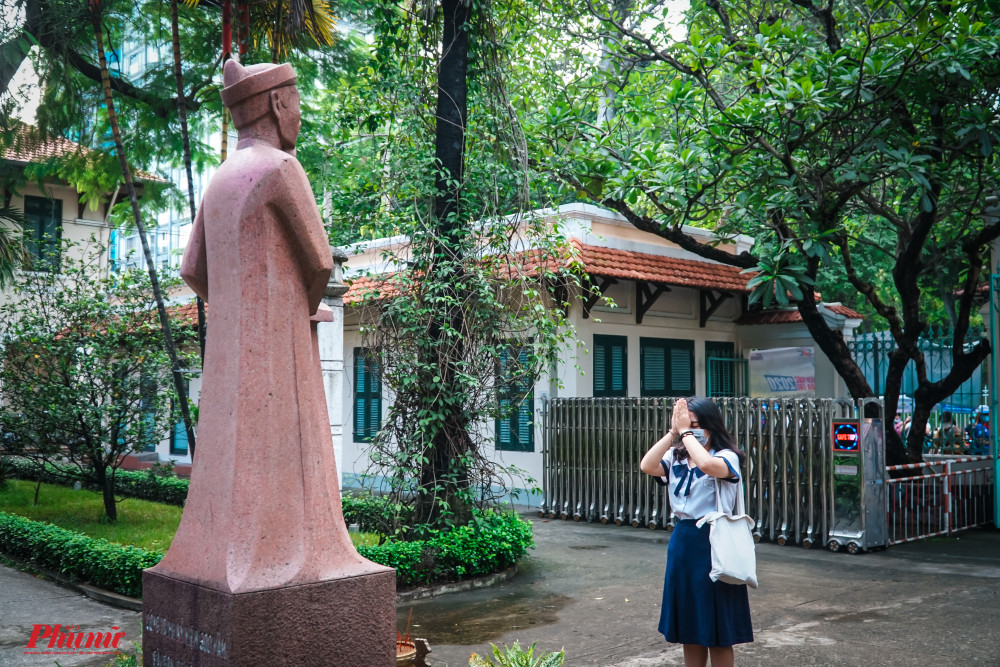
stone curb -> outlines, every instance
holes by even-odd
[[[125,596],[86,584],[77,584],[73,587],[80,589],[87,597],[109,605],[134,611],[141,612],[143,607],[142,600]]]
[[[40,574],[61,586],[78,592],[96,601],[113,606],[138,612],[142,612],[142,600],[122,595],[86,584],[76,582],[58,572],[52,571],[3,553],[4,558],[13,563],[23,571]]]
[[[481,577],[454,582],[449,582],[396,593],[397,603],[429,598],[451,593],[460,592],[492,586],[511,580],[517,573],[519,568],[515,565],[505,570]]]

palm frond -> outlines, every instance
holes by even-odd
[[[270,45],[275,60],[285,60],[292,49],[305,45],[329,46],[333,44],[337,37],[336,18],[326,0],[267,0],[254,4],[251,8],[251,21],[256,28],[251,30],[265,37]]]
[[[20,230],[24,230],[29,223],[20,209],[9,206],[0,207],[0,288],[8,285],[16,270],[28,264],[31,260]]]

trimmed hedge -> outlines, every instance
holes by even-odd
[[[188,492],[189,481],[173,477],[156,476],[147,471],[130,471],[118,469],[115,474],[115,493],[120,496],[133,497],[182,507]],[[62,470],[79,470],[74,466],[61,466],[48,463],[44,469],[29,461],[13,457],[6,457],[11,469],[10,476],[19,479],[65,486],[71,486],[75,480],[58,473]],[[101,491],[93,483],[85,485],[88,490]]]
[[[427,541],[391,542],[376,546],[358,547],[359,553],[371,561],[395,568],[399,586],[415,586],[485,575],[511,567],[534,546],[531,525],[513,513],[488,511],[478,514],[475,522]],[[0,512],[0,551],[41,568],[57,571],[75,581],[84,582],[131,597],[141,597],[142,570],[158,563],[162,557],[161,553],[92,538],[50,524]]]
[[[35,521],[0,511],[0,551],[38,567],[59,572],[72,580],[86,583],[130,597],[141,597],[142,570],[153,566],[161,560],[162,554],[135,547],[118,545],[103,539],[93,538],[43,522]]]
[[[406,542],[387,542],[381,545],[358,547],[358,552],[368,560],[396,568],[397,582],[400,586],[416,586],[480,576],[503,570],[515,564],[534,546],[531,524],[511,512],[499,512],[489,510],[477,513],[473,524],[458,527],[431,540]]]

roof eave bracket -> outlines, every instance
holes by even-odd
[[[657,284],[652,290],[649,283],[642,281],[636,281],[636,324],[641,324],[644,316],[649,309],[662,294],[672,291],[667,285]]]
[[[700,290],[700,308],[699,327],[704,328],[708,320],[728,298],[733,295],[723,292],[715,293],[710,290]]]
[[[588,319],[591,310],[603,296],[611,285],[617,284],[618,280],[608,277],[602,278],[602,282],[598,285],[596,290],[591,289],[583,305],[583,318]]]

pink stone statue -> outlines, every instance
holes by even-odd
[[[188,499],[178,531],[166,556],[151,572],[227,593],[243,593],[389,571],[360,557],[352,545],[343,518],[315,333],[316,321],[331,320],[331,311],[320,303],[334,262],[308,179],[294,155],[301,119],[295,72],[288,64],[242,66],[231,60],[225,64],[222,96],[240,136],[237,147],[211,180],[198,211],[181,269],[182,278],[212,307],[203,372],[197,451]]]

